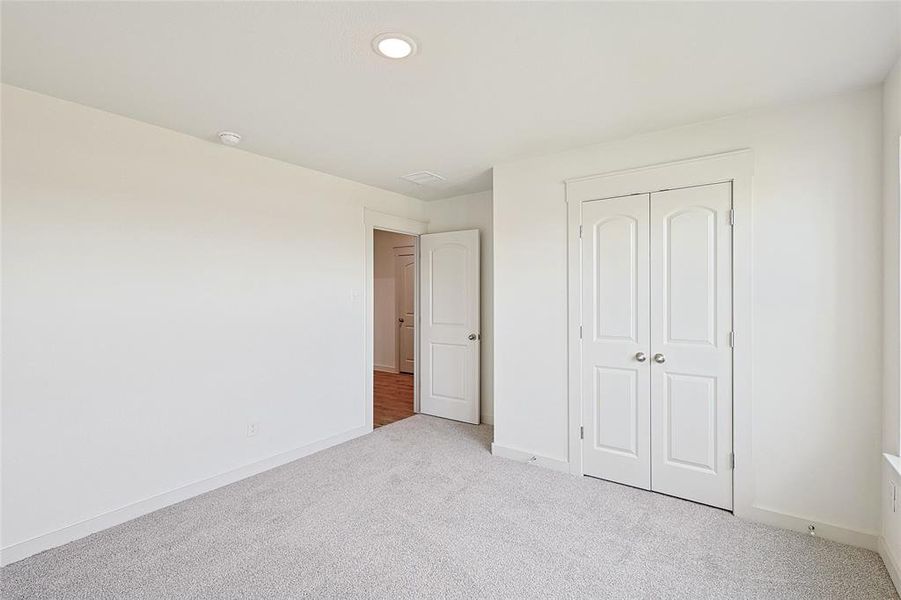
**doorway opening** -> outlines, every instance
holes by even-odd
[[[429,233],[427,223],[364,209],[364,391],[363,426],[379,427],[418,413],[476,424],[480,414],[480,332],[480,270],[479,233],[478,229]],[[412,314],[409,303],[396,302],[398,284],[408,285],[411,270],[413,278]],[[376,257],[377,248],[390,248]],[[412,411],[409,402],[410,386],[412,390]],[[412,340],[412,358],[409,353],[410,336]],[[376,301],[377,294],[388,301]],[[407,327],[412,319],[412,331]]]
[[[373,229],[373,236],[373,413],[373,427],[377,428],[415,415],[414,397],[416,370],[416,341],[417,329],[416,300],[418,236],[378,229]]]

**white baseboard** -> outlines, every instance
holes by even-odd
[[[375,371],[386,372],[396,374],[400,371],[395,367],[386,365],[381,365],[375,364],[373,367]]]
[[[560,472],[569,473],[569,462],[533,454],[525,451],[492,443],[491,450],[493,455],[500,457],[530,464]]]
[[[796,531],[809,534],[808,525],[815,525],[816,535],[826,539],[871,550],[877,550],[879,537],[877,533],[856,530],[817,520],[784,513],[775,510],[754,506],[748,509],[734,511],[737,517],[784,529]],[[569,473],[569,462],[541,456],[522,450],[503,446],[493,443],[491,449],[493,455],[522,462],[526,462],[557,471]]]
[[[226,472],[160,494],[36,537],[4,547],[0,552],[0,565],[6,565],[28,557],[51,548],[56,547],[160,509],[285,464],[366,434],[372,431],[372,426],[362,426]]]
[[[897,591],[901,592],[901,565],[882,536],[878,537],[878,551],[881,556],[892,581]]]
[[[796,531],[809,534],[808,525],[814,524],[816,536],[842,543],[876,551],[878,546],[878,533],[861,531],[817,520],[818,519],[783,513],[772,509],[755,506],[744,510],[735,509],[735,515],[740,518],[753,521],[784,529]]]

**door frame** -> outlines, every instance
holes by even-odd
[[[570,474],[583,475],[582,446],[580,434],[582,407],[581,378],[582,365],[581,346],[581,223],[582,203],[616,197],[651,193],[671,189],[726,182],[731,182],[734,217],[732,258],[733,264],[733,329],[735,333],[733,353],[733,449],[735,460],[733,471],[733,514],[750,518],[759,510],[754,505],[754,476],[751,457],[751,374],[752,370],[751,283],[751,235],[752,229],[751,188],[754,164],[753,153],[749,148],[729,152],[564,180],[567,209],[567,238],[568,286],[567,309],[568,454]]]
[[[363,426],[370,432],[373,428],[374,317],[374,230],[377,229],[414,236],[414,255],[416,259],[415,280],[414,286],[418,291],[419,283],[419,236],[428,232],[428,223],[363,208],[364,279],[363,286],[364,291],[363,312],[364,321],[363,378]],[[414,309],[417,321],[414,333],[414,346],[415,364],[419,364],[419,293],[414,296]],[[414,412],[419,412],[419,380],[414,371]]]
[[[418,272],[419,262],[417,254],[417,243],[411,246],[398,246],[394,247],[395,271],[395,350],[397,373],[402,373],[401,366],[402,361],[401,340],[401,332],[402,328],[397,325],[399,319],[402,311],[402,301],[400,297],[397,293],[401,273],[397,270],[397,259],[402,256],[406,256],[412,253],[414,260],[414,287],[413,291],[414,299],[414,319],[418,319],[418,314],[415,313],[418,301]],[[415,354],[415,349],[418,324],[414,321],[414,352]],[[415,380],[415,371],[416,365],[414,353],[414,380]],[[414,400],[414,410],[418,411]]]

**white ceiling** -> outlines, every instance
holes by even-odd
[[[901,3],[382,3],[2,2],[2,78],[5,82],[212,140],[221,128],[243,133],[243,149],[427,200],[491,188],[491,166],[512,158],[551,152],[783,102],[790,102],[881,81],[898,55]],[[402,31],[418,40],[420,52],[410,60],[388,61],[370,50],[371,38],[384,31]],[[437,189],[416,186],[399,177],[423,169],[446,176],[447,184]]]

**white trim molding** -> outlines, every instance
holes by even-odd
[[[898,528],[896,509],[895,487],[901,482],[901,457],[892,453],[884,453],[883,458],[885,465],[881,470],[882,488],[883,496],[880,509],[881,517],[881,531],[877,541],[877,549],[895,586],[896,590],[901,591],[901,563],[893,547],[897,548]]]
[[[564,473],[569,473],[570,469],[568,462],[561,460],[538,455],[522,450],[492,443],[491,448],[492,455],[537,466]]]
[[[581,320],[581,247],[580,232],[582,204],[588,201],[731,181],[735,222],[733,230],[733,323],[735,334],[733,361],[733,414],[735,466],[733,473],[734,515],[751,516],[754,497],[754,478],[751,457],[751,331],[751,233],[752,229],[751,186],[754,164],[753,154],[748,148],[724,153],[565,180],[568,221],[568,343],[568,443],[570,473],[583,475],[580,431],[581,425],[581,345],[579,331]]]
[[[877,548],[893,583],[897,591],[901,591],[901,563],[899,563],[897,558],[892,552],[884,537],[879,536],[877,544]]]
[[[277,455],[162,493],[21,542],[9,545],[0,550],[0,565],[4,566],[41,552],[70,542],[208,492],[296,460],[369,433],[371,428],[359,427],[311,443]]]
[[[756,504],[744,510],[746,511],[742,514],[735,513],[738,517],[776,527],[799,532],[810,535],[809,526],[814,524],[816,536],[842,543],[875,551],[877,547],[878,533],[873,531],[861,531],[815,518],[790,514],[760,506]]]
[[[414,365],[420,365],[419,336],[419,262],[419,236],[428,232],[428,222],[418,221],[363,208],[364,270],[364,300],[363,304],[364,330],[363,342],[364,372],[363,427],[371,431],[373,427],[373,372],[375,368],[374,361],[374,234],[375,229],[416,236],[413,255],[417,256],[414,286],[418,292],[414,295],[414,310],[417,321],[414,336]],[[419,413],[419,378],[414,371],[414,411]]]

